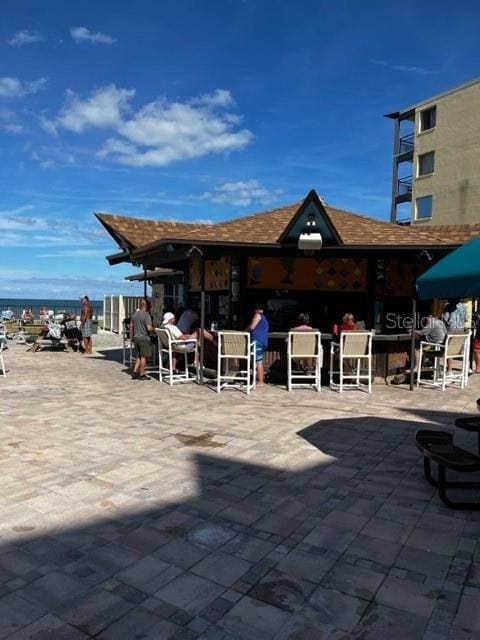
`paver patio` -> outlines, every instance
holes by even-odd
[[[450,428],[456,415],[473,412],[480,389],[480,376],[472,376],[467,390],[439,390],[376,386],[372,393],[298,390],[289,394],[283,388],[267,387],[248,396],[232,390],[218,394],[193,384],[170,387],[155,380],[132,381],[116,358],[119,350],[100,349],[92,359],[72,353],[26,352],[24,346],[11,344],[4,357],[10,373],[0,383],[2,489],[0,493],[0,639],[198,639],[405,639],[480,638],[480,513],[448,511],[424,479],[421,458],[413,443],[417,425]],[[457,439],[474,449],[474,435],[461,433]]]

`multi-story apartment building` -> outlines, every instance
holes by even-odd
[[[404,224],[453,225],[475,224],[480,222],[480,78],[397,112],[386,115],[395,121],[394,139],[391,221]]]

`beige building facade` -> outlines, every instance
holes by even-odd
[[[480,222],[480,78],[413,106],[403,111],[389,115],[395,122],[392,197],[391,221],[419,225],[454,225],[475,224]]]

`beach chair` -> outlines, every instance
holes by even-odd
[[[294,387],[309,386],[313,386],[319,393],[321,389],[321,370],[323,358],[323,351],[321,343],[321,333],[315,330],[307,331],[295,331],[293,330],[288,333],[287,344],[287,388],[290,392]],[[298,366],[302,366],[301,371]]]
[[[250,332],[220,331],[218,335],[217,380],[217,393],[228,387],[244,388],[247,394],[256,387],[256,350],[255,341],[251,341]],[[232,370],[231,365],[237,364],[236,370]]]
[[[360,388],[364,387],[363,381],[367,383],[368,394],[372,391],[372,347],[373,331],[342,331],[340,335],[340,339],[339,343],[332,342],[330,352],[330,388],[338,389],[341,394],[345,388]],[[339,383],[333,381],[336,374],[339,378]],[[334,369],[337,362],[339,369]]]
[[[190,338],[187,340],[174,339],[168,329],[160,328],[155,329],[158,340],[158,353],[159,361],[158,366],[160,383],[165,377],[168,384],[173,385],[173,383],[199,381],[199,375],[198,343],[196,339]],[[173,361],[174,353],[177,358],[183,355],[184,371],[175,371],[173,365]],[[193,353],[195,372],[193,376],[189,368],[188,356]]]

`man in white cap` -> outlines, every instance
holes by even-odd
[[[167,329],[174,340],[184,340],[187,346],[191,346],[193,350],[194,344],[193,340],[199,339],[200,330],[199,328],[188,334],[183,333],[180,328],[176,324],[176,319],[174,314],[170,312],[166,312],[163,316],[162,323],[162,328]],[[204,329],[203,332],[204,339],[214,343],[214,336]],[[176,368],[176,358],[173,354],[172,361],[172,365],[175,370]],[[188,341],[192,341],[189,345]]]
[[[176,319],[174,314],[170,312],[166,312],[163,316],[162,323],[162,327],[168,330],[174,340],[187,340],[190,336],[182,332],[180,328],[176,326]]]

